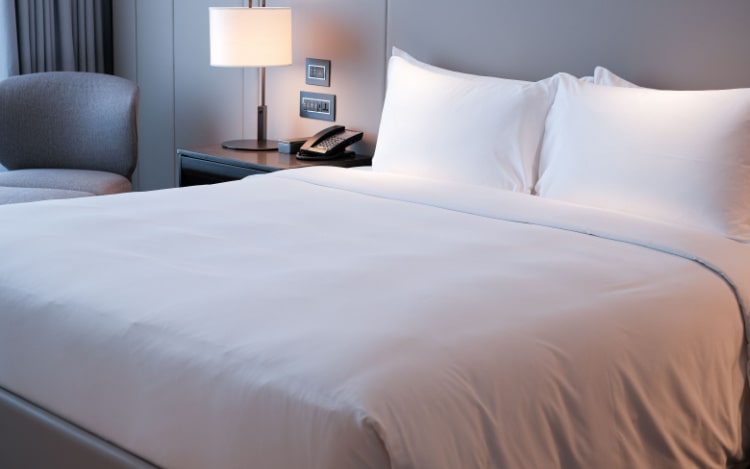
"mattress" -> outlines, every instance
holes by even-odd
[[[217,185],[0,207],[0,386],[160,466],[175,468],[226,467],[282,468],[663,467],[726,467],[745,459],[747,443],[743,438],[747,364],[744,304],[750,282],[750,248],[728,239],[651,221],[510,192],[364,171],[317,167],[268,174]]]

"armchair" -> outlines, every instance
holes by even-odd
[[[0,163],[9,171],[0,171],[0,204],[128,192],[132,189],[131,179],[137,160],[137,111],[139,95],[137,86],[128,80],[110,75],[85,72],[46,72],[11,77],[0,81]]]

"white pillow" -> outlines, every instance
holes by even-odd
[[[620,77],[604,67],[596,66],[594,72],[593,83],[601,85],[632,88],[638,88],[639,86]]]
[[[555,101],[548,116],[540,163],[540,176],[536,189],[540,196],[624,212],[710,231],[744,242],[750,241],[750,89],[703,91],[666,91],[641,88],[608,87],[566,79],[560,81]]]
[[[495,77],[490,77],[467,73],[450,70],[420,61],[405,51],[396,47],[392,47],[392,56],[399,57],[403,59],[410,64],[418,68],[428,71],[434,72],[445,76],[452,77],[462,78],[470,80],[476,80],[480,81],[488,79],[495,79]],[[533,82],[528,81],[502,78],[500,79],[506,82],[511,82],[521,84],[528,84]]]
[[[396,49],[388,64],[387,90],[382,114],[378,138],[372,166],[374,171],[398,173],[456,182],[489,186],[528,193],[533,188],[539,149],[544,129],[544,122],[552,97],[552,81],[528,82],[454,72],[422,63],[400,50]]]

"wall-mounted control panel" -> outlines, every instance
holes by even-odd
[[[331,61],[322,59],[306,58],[306,72],[305,83],[309,85],[330,87],[330,79]]]
[[[300,116],[308,118],[330,121],[335,121],[335,95],[331,94],[316,93],[300,91]]]

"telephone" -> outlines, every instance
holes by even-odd
[[[363,133],[359,131],[345,129],[345,127],[340,125],[335,125],[324,129],[317,133],[306,141],[301,148],[297,156],[297,159],[308,160],[331,159],[346,155],[346,149],[349,145],[353,144],[362,139]]]

